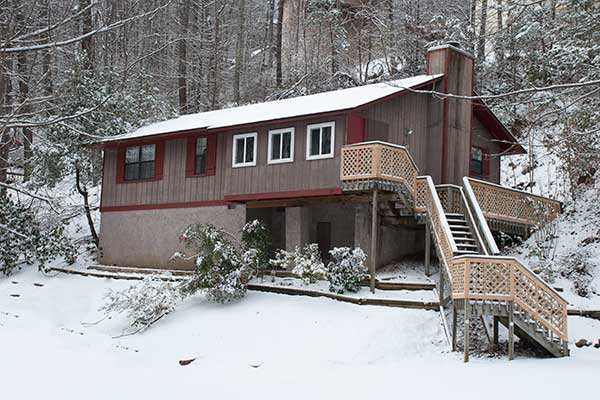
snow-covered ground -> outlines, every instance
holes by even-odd
[[[535,359],[520,357],[511,362],[504,359],[473,358],[469,364],[463,364],[459,354],[449,352],[437,312],[353,305],[330,300],[249,292],[247,297],[238,303],[219,305],[208,303],[200,296],[189,298],[171,314],[141,334],[112,339],[127,330],[127,322],[119,317],[93,324],[103,317],[98,311],[105,290],[126,288],[135,282],[62,275],[48,277],[30,269],[0,280],[0,355],[1,397],[7,399],[163,399],[167,398],[264,399],[359,399],[395,396],[426,398],[470,398],[503,399],[507,397],[556,399],[573,398],[593,398],[595,380],[600,372],[600,351],[591,347],[579,349],[572,346],[572,357],[561,359]],[[570,319],[571,342],[583,336],[594,341],[600,338],[600,321],[576,317]],[[178,360],[196,358],[190,365],[180,367]]]

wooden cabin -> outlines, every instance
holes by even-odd
[[[349,145],[378,141],[406,147],[421,175],[430,175],[436,184],[460,184],[463,177],[468,176],[498,184],[500,180],[500,161],[503,156],[525,151],[484,102],[434,96],[428,90],[466,96],[473,95],[474,63],[472,55],[450,45],[428,50],[426,74],[396,81],[183,116],[143,127],[133,132],[99,142],[104,151],[100,236],[102,252],[101,262],[111,265],[162,268],[191,267],[169,259],[180,248],[179,235],[188,224],[207,221],[236,234],[247,221],[259,218],[271,228],[274,247],[291,249],[309,242],[318,243],[325,257],[329,249],[339,246],[358,246],[369,250],[371,235],[371,208],[368,195],[344,192],[340,173],[342,149]],[[401,219],[402,208],[396,218],[382,218],[380,225],[378,265],[424,249],[423,228]],[[393,199],[381,197],[394,209]]]

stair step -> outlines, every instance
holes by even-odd
[[[455,254],[460,255],[477,254],[477,252],[468,250],[462,250],[460,249],[456,251]]]
[[[467,244],[457,243],[457,247],[467,249],[476,249],[479,248],[475,245],[471,244]]]
[[[459,217],[464,218],[464,214],[458,213],[445,213],[445,216],[448,217]]]
[[[447,221],[450,223],[460,223],[462,225],[466,225],[467,223],[468,222],[464,219],[448,218],[447,217]]]
[[[454,237],[459,237],[470,238],[472,237],[472,233],[469,231],[451,231]]]
[[[458,225],[449,225],[451,230],[466,230],[470,231],[470,228],[468,226]]]
[[[455,237],[455,242],[466,242],[475,243],[475,239],[474,239],[471,237]]]

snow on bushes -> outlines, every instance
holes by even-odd
[[[14,200],[8,193],[0,191],[0,272],[5,275],[10,275],[14,269],[26,264],[30,265],[36,263],[41,271],[45,268],[46,263],[61,255],[69,264],[75,260],[75,250],[72,244],[64,234],[65,224],[58,216],[50,213],[42,214],[41,207],[34,206],[30,203],[26,204],[19,200]]]
[[[301,251],[298,247],[292,253],[284,250],[279,250],[276,254],[275,258],[269,262],[275,267],[291,270],[294,274],[300,277],[306,284],[313,283],[320,279],[325,279],[327,275],[327,271],[321,259],[320,252],[317,244],[313,243],[304,246]]]
[[[249,269],[247,263],[251,263],[248,252],[244,253],[244,258],[240,254],[240,250],[231,241],[236,239],[231,235],[210,224],[194,224],[185,229],[181,238],[187,249],[193,251],[196,269],[193,278],[182,287],[183,293],[190,295],[202,290],[210,301],[222,303],[239,299],[246,295],[246,283],[249,277]]]
[[[329,290],[340,294],[346,291],[357,292],[361,281],[364,277],[367,270],[364,263],[367,257],[363,251],[359,248],[350,249],[349,247],[339,247],[329,251],[334,260],[328,264],[328,277],[330,284]]]
[[[114,314],[125,314],[130,323],[131,327],[135,328],[137,332],[141,332],[175,309],[178,302],[182,299],[182,295],[177,285],[171,282],[166,282],[154,276],[148,276],[139,284],[133,285],[126,289],[121,291],[110,290],[106,293],[105,298],[106,304],[99,310],[107,316]]]
[[[242,229],[242,234],[241,238],[242,242],[242,246],[245,252],[251,252],[253,265],[258,269],[268,268],[271,251],[271,245],[272,247],[270,231],[266,226],[267,225],[256,219],[247,223],[246,223]],[[245,261],[250,261],[247,254],[245,257]]]

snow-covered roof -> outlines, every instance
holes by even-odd
[[[206,112],[185,115],[172,119],[147,125],[132,132],[116,136],[108,137],[99,142],[108,142],[138,138],[154,135],[198,129],[214,129],[251,124],[300,116],[304,116],[352,109],[420,85],[436,80],[443,75],[423,75],[382,83],[374,84],[304,96],[254,104]]]

